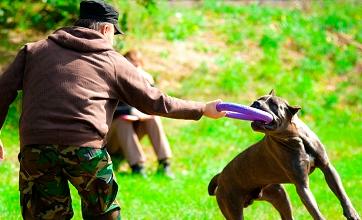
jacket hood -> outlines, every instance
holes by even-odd
[[[55,31],[53,34],[51,34],[48,38],[53,41],[57,44],[63,47],[73,50],[81,52],[100,52],[104,51],[113,50],[112,46],[102,34],[97,31],[91,29],[80,27],[65,27]]]

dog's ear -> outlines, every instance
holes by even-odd
[[[269,95],[274,96],[275,96],[275,92],[273,88],[269,93]]]
[[[290,114],[295,115],[301,108],[302,107],[296,106],[292,106],[288,105],[288,110],[292,113]]]

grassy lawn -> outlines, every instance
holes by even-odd
[[[302,110],[299,115],[317,134],[325,145],[329,156],[341,177],[348,195],[358,212],[362,216],[362,114],[362,53],[359,47],[362,43],[362,4],[358,1],[325,1],[319,4],[313,4],[306,12],[295,6],[281,7],[250,5],[230,5],[211,0],[199,5],[168,5],[162,1],[155,7],[142,7],[133,1],[112,1],[121,9],[128,12],[128,35],[116,43],[116,49],[122,52],[130,48],[137,48],[143,52],[145,60],[145,69],[154,75],[160,88],[170,94],[181,98],[206,101],[218,98],[229,101],[247,104],[274,88],[278,95],[288,100],[290,104],[302,106]],[[127,165],[123,164],[116,172],[119,189],[117,198],[122,207],[123,219],[223,219],[214,198],[207,195],[207,186],[211,178],[223,168],[230,160],[247,147],[262,138],[262,134],[252,132],[249,122],[226,119],[212,120],[204,118],[197,122],[162,119],[174,154],[173,167],[177,179],[171,180],[155,175],[157,163],[147,140],[143,140],[148,156],[147,169],[149,173],[148,179],[130,175]],[[18,100],[12,105],[5,125],[0,136],[5,145],[7,158],[0,163],[0,219],[20,219],[18,187],[18,144],[17,123],[20,105]],[[342,210],[338,200],[329,189],[321,172],[317,170],[311,175],[310,186],[322,212],[328,220],[343,219]],[[278,213],[266,202],[256,202],[245,210],[245,219],[278,219]],[[22,42],[26,42],[29,38],[25,38],[15,43],[3,38],[0,42],[0,65],[3,67],[10,62]],[[285,185],[291,198],[295,219],[311,219],[296,193],[293,185]],[[81,219],[80,204],[76,191],[72,189],[75,219]],[[30,39],[41,39],[44,35],[37,34]]]

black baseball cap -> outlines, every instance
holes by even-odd
[[[95,20],[101,22],[108,22],[113,24],[115,28],[115,34],[124,34],[121,30],[118,24],[118,19],[119,13],[110,5],[106,3],[102,0],[85,0],[80,3],[80,19],[90,19]]]

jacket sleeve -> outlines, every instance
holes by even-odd
[[[13,102],[17,95],[17,91],[22,89],[22,85],[25,65],[26,55],[26,46],[21,49],[12,63],[8,67],[0,76],[0,130],[4,123],[10,104]]]
[[[115,75],[117,83],[117,90],[121,100],[143,112],[150,115],[159,115],[165,117],[180,119],[185,119],[196,120],[200,119],[204,112],[205,104],[201,102],[189,101],[184,100],[172,97],[162,92],[157,88],[152,86],[137,70],[137,69],[122,56],[118,55],[119,56],[114,58],[115,70]]]

